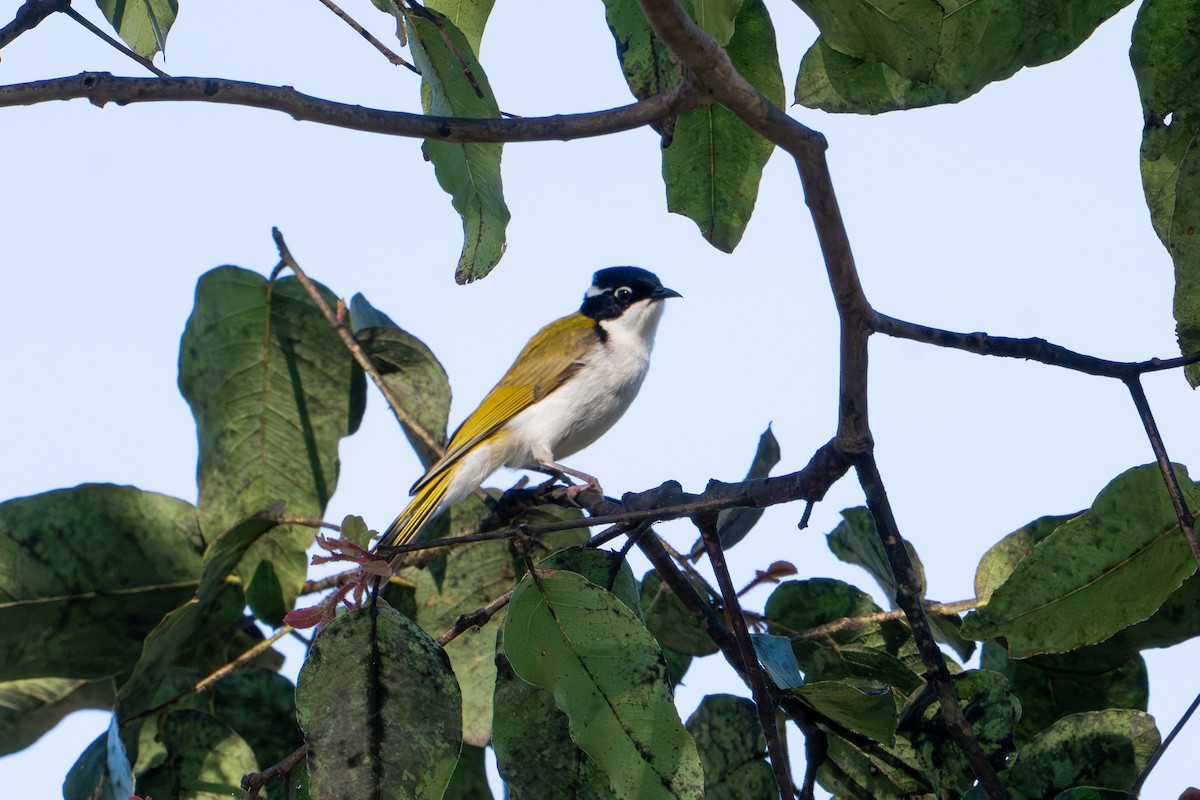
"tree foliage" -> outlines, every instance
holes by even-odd
[[[1087,510],[1037,519],[1000,540],[977,565],[976,598],[960,607],[925,605],[921,559],[899,535],[870,451],[870,431],[847,398],[866,400],[864,365],[847,346],[838,432],[801,472],[772,477],[780,446],[768,428],[743,481],[689,495],[670,483],[616,503],[600,497],[582,501],[591,516],[612,516],[655,565],[639,582],[561,493],[545,488],[469,497],[435,517],[393,575],[366,551],[372,532],[352,516],[322,548],[353,567],[316,614],[295,611],[306,586],[312,531],[338,485],[338,443],[358,429],[371,370],[423,464],[431,464],[446,441],[450,385],[432,350],[358,295],[345,315],[333,292],[308,280],[279,237],[281,265],[269,276],[227,265],[202,275],[180,345],[179,386],[195,417],[200,450],[195,504],[132,487],[90,484],[0,503],[0,754],[19,751],[78,707],[111,708],[114,725],[82,754],[64,784],[65,798],[105,797],[131,786],[140,796],[204,798],[264,789],[270,797],[487,798],[482,749],[491,746],[510,797],[770,798],[818,783],[839,798],[1119,798],[1138,784],[1162,738],[1147,710],[1145,651],[1198,635],[1195,522],[1200,492],[1184,466],[1169,464],[1139,386],[1142,373],[1180,365],[1200,384],[1196,358],[1128,365],[1083,356],[1039,340],[1004,340],[939,331],[874,314],[861,291],[820,156],[819,135],[782,115],[785,91],[770,14],[762,0],[687,0],[682,17],[665,3],[604,0],[620,68],[638,105],[585,123],[616,132],[636,113],[662,134],[662,176],[669,210],[689,217],[716,249],[733,251],[752,217],[764,164],[780,148],[798,161],[849,343],[878,332],[986,354],[1032,358],[1126,383],[1161,458],[1113,477]],[[1023,69],[1066,57],[1126,3],[1110,0],[1006,4],[795,0],[820,29],[795,78],[794,100],[809,107],[863,115],[959,101]],[[407,121],[463,223],[463,247],[453,275],[462,284],[485,277],[503,256],[509,217],[500,174],[504,141],[579,136],[579,120],[504,120],[479,54],[492,1],[374,3],[391,15],[421,77],[423,110],[433,119]],[[1195,152],[1200,114],[1200,4],[1145,0],[1135,27],[1131,56],[1146,119],[1140,159],[1151,221],[1176,266],[1175,320],[1185,356],[1200,342],[1200,170]],[[868,507],[847,509],[827,540],[832,553],[879,584],[891,609],[854,585],[773,565],[755,580],[779,584],[758,614],[746,614],[724,580],[710,586],[688,559],[714,558],[752,535],[765,505],[818,499],[853,467],[865,490]],[[178,11],[176,2],[100,3],[128,49],[144,59],[162,50]],[[692,660],[721,654],[747,683],[749,698],[712,694],[685,723],[672,699]],[[322,622],[294,687],[255,622],[279,629]],[[132,90],[120,81],[64,82],[34,88],[36,102],[109,90],[126,103],[190,88],[187,78]],[[683,516],[693,519],[703,536],[690,554],[670,557],[648,523]],[[68,4],[29,0],[0,34],[0,47]],[[778,731],[789,720],[807,737],[806,775],[793,778]],[[211,85],[253,105],[243,88]],[[983,642],[979,668],[965,664]]]

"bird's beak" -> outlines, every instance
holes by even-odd
[[[650,297],[653,300],[663,300],[669,298],[681,298],[682,296],[679,292],[665,287],[661,287],[653,292]]]

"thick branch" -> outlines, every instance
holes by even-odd
[[[28,0],[18,9],[14,19],[0,30],[0,48],[5,47],[23,33],[35,27],[53,13],[64,11],[70,7],[70,0]]]
[[[208,102],[252,107],[283,112],[298,120],[373,133],[456,142],[505,142],[567,140],[599,136],[640,128],[702,104],[700,93],[692,82],[684,81],[670,90],[637,103],[603,111],[536,118],[476,119],[452,118],[366,108],[309,96],[289,87],[278,87],[239,81],[197,77],[175,77],[162,79],[117,77],[104,72],[87,72],[74,76],[0,87],[0,107],[28,105],[57,100],[86,99],[98,106],[150,102]]]
[[[787,116],[738,73],[725,50],[690,19],[677,0],[639,0],[643,12],[657,34],[711,94],[711,99],[726,106],[761,135],[783,148],[795,159],[822,252],[842,325],[838,444],[847,453],[866,452],[871,446],[866,404],[867,348],[871,310],[861,285],[825,156],[825,137]]]
[[[940,701],[941,713],[951,738],[963,753],[988,796],[994,800],[1008,799],[1009,795],[984,752],[964,714],[943,656],[934,637],[923,603],[923,584],[912,563],[894,517],[886,491],[873,456],[868,453],[856,459],[855,466],[881,541],[896,580],[896,603],[904,612],[925,669],[925,677]]]

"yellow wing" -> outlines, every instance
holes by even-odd
[[[578,371],[583,365],[582,358],[601,341],[594,320],[577,312],[550,323],[530,340],[510,368],[474,411],[465,419],[452,436],[445,453],[412,488],[411,493],[416,494],[432,480],[443,473],[460,458],[520,412],[550,393]]]

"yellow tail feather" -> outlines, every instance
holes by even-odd
[[[389,527],[383,535],[378,546],[390,547],[406,543],[410,540],[441,504],[446,495],[453,470],[444,470],[419,489],[409,504]]]

